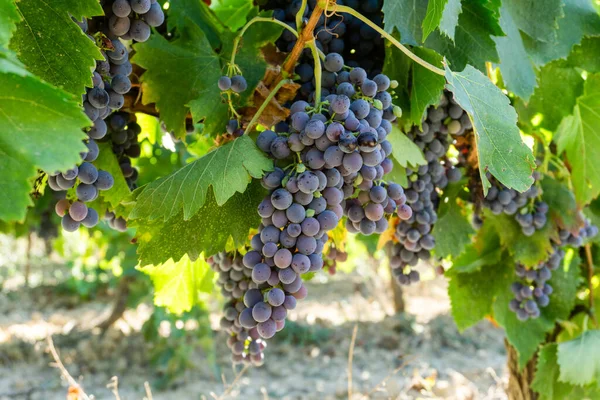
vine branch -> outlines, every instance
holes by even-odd
[[[309,19],[305,27],[302,29],[294,46],[288,57],[283,65],[283,72],[288,75],[292,73],[297,62],[302,53],[302,52],[305,47],[306,43],[313,39],[313,32],[324,10],[324,9],[319,2],[313,10]]]
[[[392,43],[396,47],[409,57],[412,60],[427,69],[441,76],[445,76],[445,71],[431,64],[417,56],[392,36],[360,13],[349,7],[335,4],[333,10],[334,12],[337,11],[351,15],[368,25]]]

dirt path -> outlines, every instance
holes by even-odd
[[[460,335],[450,317],[444,280],[438,278],[406,289],[407,315],[390,317],[391,305],[376,283],[361,276],[339,274],[333,278],[321,277],[309,282],[309,297],[293,312],[284,334],[269,342],[265,367],[247,370],[232,388],[228,385],[236,375],[229,364],[223,337],[216,335],[216,364],[209,362],[201,350],[192,356],[193,365],[169,391],[154,391],[154,399],[210,399],[230,389],[226,398],[259,399],[348,399],[348,355],[353,328],[358,326],[352,366],[353,398],[392,399],[439,398],[456,399],[504,399],[503,386],[506,380],[504,361],[503,332],[485,321]],[[121,399],[143,399],[144,393],[143,382],[154,378],[149,362],[149,348],[140,333],[141,326],[152,311],[147,305],[130,311],[103,338],[89,329],[109,312],[108,298],[79,305],[74,301],[59,299],[52,292],[19,290],[0,294],[0,399],[66,399],[66,386],[56,370],[48,366],[50,357],[43,352],[43,339],[49,332],[53,334],[62,359],[73,376],[80,379],[87,392],[99,399],[115,399],[106,385],[113,375],[119,376]],[[222,383],[221,374],[226,378],[227,384]]]

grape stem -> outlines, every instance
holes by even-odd
[[[433,65],[418,57],[391,35],[386,32],[359,12],[349,7],[341,5],[333,4],[333,12],[339,11],[340,12],[349,14],[357,18],[369,26],[380,34],[405,54],[412,60],[427,69],[439,75],[445,76],[445,71]]]
[[[235,66],[235,59],[240,42],[247,29],[256,22],[269,22],[274,23],[283,27],[291,32],[298,38],[298,32],[290,26],[278,20],[273,18],[261,17],[255,17],[247,22],[245,26],[241,30],[234,40],[233,49],[231,57],[229,64],[231,66]]]
[[[594,293],[593,288],[594,290],[592,279],[593,281],[594,270],[593,259],[591,250],[591,246],[588,242],[585,246],[585,250],[587,262],[588,281],[589,295],[589,312],[592,320],[597,328],[598,326],[598,322],[596,318],[594,306]]]
[[[322,75],[321,62],[316,44],[316,40],[314,37],[310,42],[306,43],[311,50],[314,62],[315,91],[314,99],[315,107],[318,111],[321,101],[321,87]]]
[[[302,3],[300,8],[296,15],[296,27],[297,31],[301,31],[302,27],[303,16],[307,6],[307,0],[302,0]]]
[[[246,128],[244,134],[246,135],[250,132],[252,128],[256,123],[268,105],[272,100],[281,87],[285,84],[293,84],[293,81],[289,79],[281,80],[271,91],[254,115],[252,119]]]

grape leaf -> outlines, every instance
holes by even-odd
[[[501,10],[500,25],[506,36],[498,37],[493,37],[500,61],[499,67],[502,73],[502,77],[508,89],[524,100],[528,100],[537,85],[536,80],[537,78],[531,61],[528,56],[520,33],[508,9],[504,6]]]
[[[8,221],[25,219],[26,207],[32,204],[29,195],[32,179],[36,174],[36,167],[47,171],[66,170],[76,164],[80,159],[79,152],[87,150],[82,141],[86,136],[81,129],[91,123],[70,94],[46,84],[25,70],[19,63],[4,59],[0,56],[0,85],[3,89],[0,95],[0,172],[0,219]]]
[[[384,29],[389,33],[393,33],[395,27],[400,34],[400,40],[402,44],[416,45],[421,44],[423,39],[422,24],[427,11],[427,2],[416,0],[384,0],[382,10],[384,17]]]
[[[98,143],[100,151],[97,159],[93,163],[97,168],[109,172],[113,177],[115,182],[112,188],[107,191],[101,191],[99,192],[104,201],[110,203],[112,209],[116,208],[121,202],[125,198],[131,193],[121,170],[118,160],[113,152],[109,143]]]
[[[486,76],[471,66],[467,66],[463,72],[453,72],[446,66],[447,89],[453,92],[455,101],[468,112],[473,124],[478,154],[480,172],[485,194],[491,185],[486,176],[487,170],[506,186],[522,192],[528,189],[533,182],[532,171],[535,166],[535,161],[531,151],[523,142],[516,124],[517,116],[508,99]]]
[[[178,0],[170,4],[169,12],[167,22],[169,30],[180,29],[184,29],[188,18],[196,24],[205,34],[213,49],[218,49],[221,45],[220,35],[226,30],[219,20],[204,2],[196,0]]]
[[[454,42],[449,38],[437,32],[433,32],[426,41],[426,47],[433,49],[447,58],[455,70],[459,70],[470,64],[483,71],[487,61],[498,62],[498,56],[492,36],[502,36],[503,33],[498,24],[497,17],[493,11],[481,4],[473,2],[463,3],[462,12],[459,17],[459,23],[456,28]]]
[[[535,63],[540,66],[557,59],[567,57],[574,45],[579,44],[584,36],[596,36],[600,35],[600,17],[592,5],[590,0],[564,0],[564,18],[558,19],[558,28],[555,40],[548,42],[542,42],[533,40],[527,37],[523,38],[526,47],[529,54]],[[591,54],[587,54],[588,57],[598,58]]]
[[[5,48],[8,44],[11,37],[13,33],[16,28],[16,24],[20,19],[19,15],[16,9],[14,2],[11,0],[0,0],[0,49]]]
[[[438,220],[435,224],[431,234],[435,237],[436,244],[435,251],[437,256],[444,258],[449,256],[456,257],[462,253],[466,245],[471,242],[471,237],[475,232],[463,210],[457,201],[458,195],[466,182],[462,182],[449,185],[444,191],[441,200],[438,211]]]
[[[253,0],[212,0],[210,7],[222,23],[233,31],[235,31],[245,25],[246,21],[246,16],[248,15],[249,11],[253,9]]]
[[[528,266],[534,266],[546,259],[552,251],[552,243],[550,237],[553,227],[551,222],[548,222],[542,229],[538,230],[531,236],[527,237],[523,234],[520,226],[513,216],[503,214],[496,216],[486,210],[485,214],[486,222],[492,224],[498,231],[503,247],[509,250],[509,251],[516,261]]]
[[[495,296],[509,286],[512,278],[511,262],[510,257],[505,257],[504,260],[494,264],[489,264],[472,273],[450,273],[450,279],[448,289],[448,294],[450,298],[452,315],[459,330],[462,331],[476,323],[487,315],[491,314]],[[449,272],[454,272],[452,268]]]
[[[152,220],[159,218],[167,220],[178,214],[183,207],[183,220],[189,220],[205,204],[207,193],[211,186],[214,193],[217,205],[221,206],[237,192],[244,193],[250,181],[250,177],[257,178],[262,177],[264,171],[272,170],[274,164],[256,146],[252,139],[247,136],[243,136],[212,151],[201,158],[185,166],[174,173],[153,182],[146,186],[137,198],[137,202],[129,218],[133,219],[140,218]]]
[[[544,342],[547,333],[554,329],[557,320],[567,319],[575,304],[577,289],[579,282],[579,265],[581,261],[578,256],[574,256],[570,261],[568,257],[563,261],[563,265],[552,273],[553,275],[549,283],[553,287],[554,291],[550,298],[550,304],[546,307],[541,309],[541,314],[539,318],[527,320],[523,322],[518,320],[515,313],[509,310],[508,304],[514,296],[511,291],[509,284],[498,296],[494,305],[494,315],[498,323],[504,327],[508,341],[518,352],[519,367],[522,368],[531,358],[537,350],[540,344]]]
[[[600,331],[596,330],[588,330],[577,338],[569,341],[558,344],[557,354],[557,358],[560,369],[560,374],[559,381],[581,386],[595,382],[600,386],[600,359],[598,355],[600,352]]]
[[[399,184],[405,188],[408,188],[408,181],[406,172],[406,168],[399,164],[392,154],[391,158],[393,165],[392,171],[385,176],[388,183],[393,182]]]
[[[434,73],[415,63],[412,63],[412,82],[410,98],[411,102],[410,111],[410,121],[415,125],[422,126],[422,119],[430,105],[436,105],[440,100],[445,81],[444,77]],[[442,58],[435,51],[422,48],[414,48],[413,51],[416,55],[433,65],[441,65]]]
[[[408,166],[416,167],[420,165],[426,165],[427,163],[422,152],[416,144],[412,141],[402,132],[397,124],[393,124],[391,133],[387,136],[387,140],[392,144],[393,152],[392,154],[395,159],[401,166],[405,168]]]
[[[511,15],[517,28],[524,32],[532,38],[539,41],[546,42],[551,42],[555,40],[559,22],[558,21],[564,17],[562,0],[547,0],[542,2],[534,0],[504,0],[502,3]]]
[[[221,101],[217,82],[221,74],[221,66],[219,57],[213,51],[203,31],[190,20],[186,18],[186,24],[180,31],[181,35],[177,40],[169,41],[161,35],[152,35],[148,41],[134,45],[136,52],[131,61],[148,70],[141,76],[143,88],[143,104],[155,103],[160,114],[168,129],[173,131],[177,137],[185,137],[185,120],[189,110],[189,102],[203,96],[210,98],[212,104],[210,110],[205,110],[200,114],[191,114],[195,123],[208,115],[203,112],[210,112],[210,118],[220,121],[226,120],[228,109],[226,104]]]
[[[199,293],[210,293],[212,290],[212,281],[213,273],[209,266],[204,259],[199,258],[195,261],[191,261],[188,257],[184,257],[176,262],[169,260],[163,264],[140,267],[139,270],[148,275],[152,280],[154,287],[154,304],[158,306],[165,307],[172,313],[177,314],[188,311],[199,302]]]
[[[16,52],[18,57],[26,66],[29,71],[51,84],[63,89],[79,98],[85,91],[85,86],[92,86],[92,72],[95,67],[95,59],[101,59],[102,55],[96,46],[76,24],[71,19],[71,15],[79,19],[102,14],[102,9],[97,0],[57,0],[50,2],[31,0],[22,0],[15,3],[22,19],[19,23],[10,44],[10,48]]]
[[[203,252],[208,256],[224,250],[227,242],[231,236],[236,246],[244,244],[248,237],[248,233],[251,228],[256,228],[260,223],[260,218],[256,210],[265,193],[258,181],[254,181],[244,193],[237,193],[221,206],[217,205],[213,192],[209,191],[205,203],[192,218],[186,221],[181,212],[166,222],[158,221],[150,222],[142,220],[137,229],[137,234],[139,246],[138,251],[141,265],[163,263],[171,258],[176,260],[186,255],[193,261]]]
[[[600,194],[600,166],[597,161],[600,156],[600,74],[589,75],[585,83],[584,95],[578,98],[572,116],[564,118],[557,130],[555,140],[557,144],[559,154],[565,151],[571,166],[571,178],[576,198],[579,204],[587,204]]]
[[[574,194],[566,185],[550,177],[544,177],[541,183],[543,191],[543,199],[549,206],[550,219],[559,222],[559,225],[568,229],[577,227],[579,222],[578,219],[578,210]]]
[[[275,24],[262,22],[252,25],[245,33],[236,54],[235,62],[242,71],[249,88],[242,94],[236,104],[245,104],[252,95],[253,90],[264,76],[267,64],[260,49],[270,43],[274,43],[281,34],[283,28]],[[228,110],[224,103],[214,101],[220,96],[220,91],[216,84],[209,87],[209,90],[190,102],[189,105],[193,115],[200,117],[206,117],[205,128],[206,132],[221,132],[228,119],[227,114]],[[223,66],[230,62],[233,45],[237,33],[227,32],[222,35],[224,47],[220,53]],[[272,12],[259,14],[263,17],[270,17]],[[253,17],[257,14],[255,9],[248,17]],[[215,118],[213,114],[219,114],[221,118]]]
[[[567,66],[582,69],[591,73],[596,73],[600,72],[600,58],[595,56],[600,53],[600,37],[592,37],[590,38],[584,38],[581,43],[573,48],[566,61]]]
[[[483,266],[490,265],[494,265],[500,263],[502,252],[502,248],[498,234],[493,228],[492,224],[484,223],[473,238],[473,242],[468,246],[464,250],[459,256],[453,259],[452,268],[448,271],[447,275],[458,273],[470,273],[480,270]]]
[[[425,41],[428,35],[437,28],[439,28],[441,32],[454,41],[454,37],[455,29],[458,23],[458,17],[462,10],[461,4],[461,0],[430,0],[428,4],[426,14],[422,24],[423,34],[423,41]]]

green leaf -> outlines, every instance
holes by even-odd
[[[595,382],[600,386],[600,357],[597,356],[600,352],[600,331],[596,330],[588,330],[576,339],[558,344],[557,357],[560,368],[560,374],[559,381],[581,386]]]
[[[202,30],[188,19],[186,25],[182,28],[181,37],[173,41],[169,41],[161,35],[152,35],[146,43],[139,43],[134,46],[136,52],[131,61],[147,70],[141,77],[143,88],[143,95],[142,99],[144,104],[155,103],[161,117],[168,129],[173,131],[177,137],[185,137],[185,120],[188,113],[191,101],[205,96],[211,99],[211,107],[191,115],[196,122],[205,117],[219,121],[223,128],[228,114],[227,104],[221,101],[217,81],[222,74],[220,60],[216,53],[214,53],[211,46]]]
[[[553,60],[567,57],[574,45],[579,44],[584,36],[595,36],[600,35],[600,17],[594,8],[590,0],[564,0],[564,17],[558,20],[558,27],[556,39],[550,42],[542,42],[533,40],[524,36],[524,42],[528,52],[535,63],[539,66],[543,65]],[[587,57],[594,57],[594,54],[588,54]]]
[[[441,199],[438,211],[438,219],[434,226],[432,234],[435,238],[436,243],[435,252],[437,256],[444,258],[449,256],[456,257],[460,255],[464,249],[471,241],[471,237],[475,232],[466,215],[465,211],[457,201],[459,193],[463,188],[465,182],[451,184],[445,189]]]
[[[520,226],[513,216],[502,214],[497,216],[487,211],[485,213],[486,223],[492,224],[498,232],[503,247],[509,250],[509,251],[516,261],[528,266],[534,266],[546,259],[553,249],[550,236],[552,232],[552,225],[549,221],[542,229],[536,231],[532,236],[528,237],[523,234]]]
[[[386,32],[393,33],[395,27],[400,34],[400,40],[402,44],[417,45],[423,42],[422,24],[427,11],[427,2],[418,0],[384,0],[382,11],[384,14],[384,25]]]
[[[522,322],[517,319],[516,314],[509,309],[508,304],[514,296],[510,289],[510,285],[506,286],[505,290],[498,295],[494,305],[494,314],[498,323],[504,327],[508,341],[517,351],[519,355],[519,367],[522,368],[531,358],[546,338],[546,334],[554,329],[557,320],[567,319],[575,304],[577,289],[579,282],[579,268],[580,258],[577,256],[564,259],[563,266],[554,271],[552,278],[549,282],[554,291],[550,298],[550,304],[546,307],[541,309],[540,317]]]
[[[80,152],[86,149],[82,141],[86,136],[81,129],[90,124],[90,122],[72,96],[43,82],[29,73],[19,65],[0,57],[0,85],[3,89],[0,97],[0,219],[7,221],[24,220],[27,206],[31,205],[29,194],[32,180],[36,174],[36,169],[40,168],[47,171],[68,170],[80,160]]]
[[[97,168],[109,172],[113,177],[115,182],[112,188],[107,191],[100,191],[100,197],[106,202],[110,203],[112,209],[116,208],[121,202],[124,199],[130,194],[130,190],[121,170],[118,160],[113,152],[109,143],[98,143],[100,151],[97,159],[93,163]]]
[[[497,232],[493,229],[492,224],[484,223],[481,229],[476,232],[473,243],[466,247],[462,253],[458,257],[453,260],[452,267],[446,275],[452,275],[455,273],[469,273],[481,270],[481,268],[487,265],[495,265],[500,263],[503,250]]]
[[[63,89],[79,98],[85,91],[85,86],[92,86],[92,72],[95,67],[95,59],[101,59],[102,55],[96,46],[76,24],[71,19],[71,15],[80,20],[84,17],[102,15],[102,9],[97,0],[56,0],[49,2],[33,0],[22,0],[15,3],[22,19],[19,23],[10,44],[10,48],[16,52],[18,57],[26,66],[29,71],[51,84]]]
[[[512,16],[517,28],[524,32],[532,38],[539,41],[546,42],[551,42],[555,40],[559,20],[564,17],[562,0],[548,0],[544,1],[528,0],[503,0],[503,5]]]
[[[491,314],[492,310],[492,305],[497,294],[503,291],[507,285],[509,287],[512,279],[512,267],[510,257],[506,257],[504,260],[496,264],[490,264],[486,265],[479,270],[471,273],[463,273],[451,274],[448,289],[448,293],[450,298],[452,315],[456,323],[459,330],[462,331],[476,323],[487,315]]]
[[[140,218],[152,220],[160,218],[166,221],[179,213],[183,207],[183,220],[189,220],[205,204],[207,193],[212,185],[217,205],[221,206],[237,192],[244,193],[250,181],[250,177],[257,178],[262,177],[264,171],[272,170],[274,164],[256,146],[249,136],[243,136],[212,151],[201,158],[187,165],[174,173],[153,182],[146,186],[138,197],[130,218],[135,219]]]
[[[392,144],[393,152],[392,154],[395,159],[401,166],[405,168],[408,166],[416,167],[420,165],[426,165],[427,163],[422,152],[417,145],[413,142],[402,132],[397,124],[393,124],[391,133],[388,135],[387,140]]]
[[[516,124],[517,116],[507,97],[482,73],[471,66],[467,66],[463,72],[453,72],[446,66],[447,89],[453,92],[455,101],[468,112],[473,124],[478,154],[480,175],[482,180],[485,195],[491,185],[486,176],[487,170],[507,187],[523,192],[529,188],[533,182],[532,171],[535,166],[535,161],[531,151],[523,142]]]
[[[392,154],[391,159],[393,163],[393,168],[390,173],[386,175],[386,180],[389,182],[393,182],[399,184],[405,188],[409,187],[408,180],[406,172],[406,168],[399,164]]]
[[[558,221],[560,226],[568,228],[575,228],[578,224],[578,210],[574,194],[566,185],[550,177],[544,177],[541,183],[543,192],[543,199],[549,206],[550,220]]]
[[[459,14],[462,12],[461,0],[430,0],[427,8],[427,12],[422,24],[423,34],[423,40],[424,42],[429,34],[439,27],[440,31],[451,39],[454,40],[455,29],[458,23]]]
[[[470,64],[483,71],[485,70],[485,61],[498,62],[499,60],[492,35],[501,37],[503,33],[498,24],[497,17],[493,11],[481,4],[474,2],[463,3],[462,12],[459,17],[459,23],[456,29],[454,42],[449,38],[437,32],[433,32],[426,41],[426,47],[433,49],[448,59],[454,70],[459,70]]]
[[[275,42],[281,34],[283,28],[276,24],[260,22],[253,25],[248,29],[241,40],[235,60],[236,65],[241,69],[249,87],[234,104],[246,104],[253,94],[253,90],[264,76],[267,65],[261,50],[265,45]],[[221,95],[216,84],[210,87],[209,93],[204,93],[189,103],[193,116],[206,117],[205,126],[205,131],[209,133],[221,132],[228,119],[228,109],[223,107],[223,103],[215,102],[215,98]],[[227,32],[223,34],[222,39],[224,46],[220,54],[223,66],[229,63],[236,33]],[[263,17],[271,16],[272,12],[259,14]],[[248,16],[253,17],[258,13],[254,12]],[[214,117],[215,113],[219,115],[219,118]]]
[[[265,193],[261,186],[259,181],[254,181],[244,193],[237,193],[221,206],[217,205],[213,194],[210,190],[206,202],[190,220],[184,220],[182,212],[165,222],[159,221],[149,222],[144,220],[138,223],[137,235],[139,244],[138,251],[141,265],[162,263],[172,258],[177,260],[187,254],[191,260],[195,260],[203,252],[208,256],[224,250],[230,236],[237,247],[247,242],[249,230],[257,227],[260,223],[260,218],[256,210],[258,205],[264,197]]]
[[[508,9],[504,6],[501,10],[500,25],[506,36],[498,37],[493,38],[497,49],[500,61],[499,67],[502,73],[502,77],[508,89],[513,92],[518,96],[526,100],[532,95],[537,84],[536,82],[537,78],[531,61],[528,56],[520,33]]]
[[[575,46],[566,61],[567,66],[570,66],[574,68],[579,68],[591,73],[596,73],[600,72],[600,58],[596,57],[595,55],[600,53],[600,37],[594,37],[592,38],[584,38],[580,45]]]
[[[383,73],[387,75],[390,79],[398,81],[398,87],[394,89],[395,93],[394,104],[401,107],[403,111],[402,117],[399,120],[399,125],[404,126],[405,121],[407,125],[414,125],[410,122],[406,122],[410,119],[410,91],[409,78],[412,78],[411,69],[413,62],[404,53],[394,46],[389,41],[385,41],[385,50],[386,52],[384,60]]]
[[[219,20],[204,2],[196,0],[178,0],[170,3],[168,14],[167,23],[170,31],[177,29],[185,29],[186,24],[188,19],[195,23],[205,34],[213,49],[218,49],[221,45],[221,41],[220,37],[225,29]]]
[[[559,154],[565,151],[571,166],[571,178],[576,198],[579,204],[587,204],[600,194],[600,166],[598,162],[600,155],[600,74],[589,76],[585,83],[584,95],[578,98],[572,116],[564,118],[557,130],[556,139]]]
[[[253,8],[253,0],[212,0],[210,7],[222,23],[233,31],[235,31],[245,25],[246,21],[246,17]]]
[[[210,293],[212,288],[212,278],[213,274],[208,264],[201,257],[192,262],[188,257],[184,257],[176,262],[170,260],[163,264],[141,267],[138,269],[148,275],[151,279],[155,288],[154,299],[154,304],[166,308],[171,312],[177,314],[188,311],[199,302],[199,293]]]
[[[12,0],[0,0],[0,49],[5,48],[8,44],[11,37],[16,27],[17,22],[21,19]]]
[[[410,111],[410,121],[415,125],[421,127],[423,118],[427,110],[430,105],[436,105],[440,100],[445,83],[444,77],[434,73],[415,63],[412,63],[412,82],[410,98],[411,102]],[[442,60],[441,56],[434,51],[422,48],[414,48],[413,51],[417,56],[434,65],[441,65]]]

